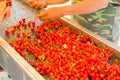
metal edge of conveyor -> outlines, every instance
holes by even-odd
[[[35,69],[31,66],[17,53],[4,39],[0,37],[0,63],[5,71],[7,71],[9,75],[14,79],[12,80],[45,80],[39,73],[35,71]]]

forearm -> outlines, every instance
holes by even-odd
[[[79,14],[86,14],[94,12],[103,8],[107,7],[108,3],[108,0],[83,0],[82,2],[76,3],[72,5],[68,6],[62,8],[64,12],[64,15],[68,15]]]
[[[48,5],[57,4],[59,4],[67,2],[69,0],[46,0],[48,1]]]

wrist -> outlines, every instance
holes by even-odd
[[[62,16],[70,15],[69,8],[68,6],[64,6],[66,7],[61,7],[62,9]]]

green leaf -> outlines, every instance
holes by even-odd
[[[60,46],[54,45],[53,44],[52,48],[58,49],[59,47]]]
[[[79,33],[80,36],[84,34],[83,33],[81,30]]]

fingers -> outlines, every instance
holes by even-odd
[[[38,16],[40,18],[46,16],[47,16],[47,12],[45,11],[41,12]]]
[[[0,3],[0,21],[4,20],[3,19],[3,14],[5,7],[4,2],[2,0]]]
[[[38,18],[43,21],[47,20],[49,18],[47,16],[43,16],[43,17]]]
[[[0,2],[0,21],[2,21],[2,20],[10,15],[10,7],[8,6],[6,6],[6,2]]]
[[[6,5],[5,2],[1,1],[0,4],[0,13],[4,13],[2,12],[6,9]]]
[[[10,17],[10,7],[8,6],[5,10],[4,18],[6,18]]]
[[[47,11],[44,11],[42,12],[38,15],[37,16],[40,20],[46,23],[47,23],[51,22],[47,14]]]
[[[39,9],[44,8],[44,7],[46,4],[45,0],[29,0],[30,6],[36,9]]]
[[[0,4],[0,10],[4,10],[6,6],[5,2],[3,1],[1,1]]]
[[[31,5],[34,1],[35,0],[29,0],[29,2]]]
[[[36,2],[32,1],[30,2],[30,6],[34,8],[36,6]]]
[[[36,3],[36,2],[32,3],[31,2],[30,6],[38,10],[41,9],[41,5]]]
[[[42,8],[38,5],[37,4],[34,8],[38,10]]]
[[[62,16],[60,10],[60,8],[50,8],[40,13],[38,16],[39,19],[45,22],[51,22],[58,19]]]
[[[48,20],[44,20],[45,23],[49,23],[53,21]]]

